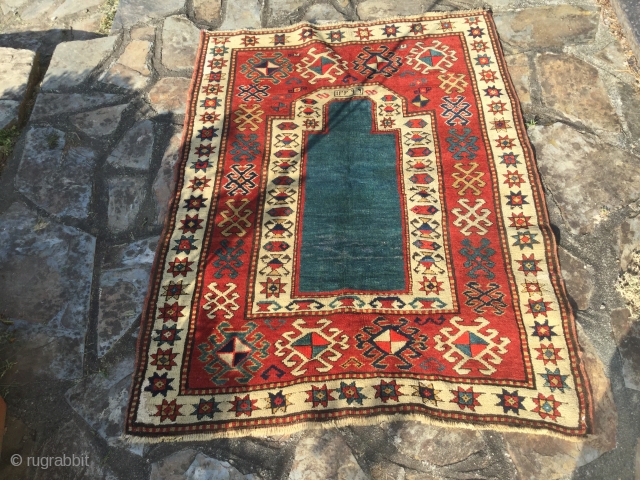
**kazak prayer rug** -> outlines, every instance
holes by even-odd
[[[589,390],[580,362],[575,326],[560,276],[556,249],[530,145],[490,13],[477,11],[320,26],[302,24],[282,29],[203,33],[188,104],[181,159],[177,166],[177,190],[157,255],[142,326],[126,431],[132,438],[145,441],[285,433],[312,427],[372,423],[395,419],[447,422],[466,427],[519,430],[572,437],[590,432]]]

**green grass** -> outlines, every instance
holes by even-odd
[[[105,4],[102,7],[103,16],[102,16],[98,33],[109,34],[113,23],[114,18],[118,8],[119,0],[107,0]]]

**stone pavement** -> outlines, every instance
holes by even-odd
[[[599,5],[593,0],[161,0],[121,0],[109,37],[97,35],[102,8],[99,0],[0,0],[0,46],[19,48],[23,52],[0,52],[16,66],[1,60],[0,85],[13,85],[0,99],[15,112],[13,123],[28,113],[34,77],[39,81],[34,107],[0,181],[0,361],[0,372],[10,366],[0,385],[8,405],[8,430],[0,462],[0,478],[71,479],[383,479],[640,478],[640,141],[640,93],[626,53],[603,20]],[[254,437],[203,442],[126,445],[120,439],[141,311],[154,252],[165,217],[199,29],[281,26],[303,20],[315,22],[380,18],[424,12],[475,8],[485,5],[492,8],[537,154],[569,294],[576,311],[585,361],[595,391],[596,433],[578,444],[534,435],[440,428],[405,422],[307,432],[281,437]],[[7,460],[13,455],[89,455],[90,465],[75,470],[14,468]]]

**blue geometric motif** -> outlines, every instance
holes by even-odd
[[[473,160],[477,155],[473,152],[477,152],[479,148],[476,144],[478,137],[470,135],[472,131],[470,128],[464,128],[461,133],[457,133],[457,129],[453,128],[448,131],[453,136],[445,138],[449,145],[448,151],[453,154],[454,159],[459,161],[466,160]]]

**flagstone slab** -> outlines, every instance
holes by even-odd
[[[124,167],[144,171],[149,169],[154,143],[154,123],[150,120],[142,120],[131,127],[117,145],[107,159],[107,163],[116,167]]]
[[[33,323],[44,324],[63,330],[69,335],[83,339],[87,322],[94,261],[95,238],[75,228],[58,224],[54,221],[41,219],[21,203],[14,203],[0,218],[0,314]],[[25,301],[24,294],[29,291],[29,301]]]
[[[261,27],[261,15],[264,4],[264,0],[244,0],[243,2],[233,1],[227,2],[224,20],[218,30],[233,30],[246,28],[253,29]]]
[[[595,277],[595,271],[591,266],[586,264],[563,248],[559,247],[558,251],[562,274],[568,294],[573,301],[578,310],[584,310],[588,309],[594,286],[593,278]]]
[[[39,93],[33,110],[30,117],[30,121],[33,122],[42,120],[49,116],[74,113],[95,108],[110,103],[119,103],[124,97],[120,95],[103,93],[79,94]]]
[[[299,441],[296,447],[293,462],[289,476],[289,480],[326,479],[331,478],[347,480],[367,480],[368,476],[364,473],[344,439],[337,431],[317,431]]]
[[[200,36],[200,30],[184,16],[174,16],[165,19],[163,24],[162,35],[163,46],[162,53],[162,64],[167,68],[171,70],[193,70],[197,50]]]
[[[536,159],[549,197],[547,201],[556,203],[561,212],[563,221],[573,233],[585,234],[593,231],[606,215],[603,211],[603,206],[613,211],[631,203],[640,198],[640,192],[637,187],[640,177],[640,159],[625,151],[609,145],[604,147],[596,136],[586,133],[582,133],[562,123],[555,123],[549,126],[538,126],[528,129],[528,133],[536,149]]]
[[[317,4],[311,6],[304,15],[303,19],[312,23],[318,24],[342,21],[346,18],[330,4]]]
[[[111,248],[107,253],[100,278],[100,288],[98,322],[98,357],[104,356],[111,348],[126,332],[141,313],[149,282],[149,276],[159,237],[153,237],[125,245]]]
[[[56,47],[46,74],[42,83],[41,90],[45,92],[76,86],[84,82],[98,65],[103,62],[112,51],[118,39],[117,35],[90,40],[61,43]]]
[[[174,167],[179,158],[182,135],[178,133],[172,136],[166,149],[152,187],[155,196],[156,222],[159,225],[164,225],[165,219],[168,212],[170,198],[172,197],[175,188]]]
[[[579,441],[570,441],[555,437],[511,432],[503,434],[508,452],[518,471],[519,478],[528,479],[543,478],[549,480],[564,478],[571,475],[578,467],[588,464],[616,447],[616,439],[618,415],[611,390],[611,384],[605,372],[605,368],[590,340],[578,324],[578,339],[583,352],[582,359],[591,385],[594,409],[594,433]]]
[[[622,372],[626,387],[630,389],[640,390],[640,320],[632,318],[630,311],[626,308],[613,310],[611,313],[611,321],[614,337],[623,363]]]
[[[617,230],[617,234],[618,242],[617,241],[618,252],[620,256],[620,271],[628,271],[627,270],[631,262],[634,251],[640,251],[640,217],[626,218],[620,225]]]
[[[95,162],[95,153],[89,148],[72,146],[66,141],[64,132],[51,128],[31,128],[26,135],[25,146],[15,182],[16,188],[37,205],[50,213],[62,217],[66,216],[81,219],[87,218],[93,186],[93,173]]]
[[[186,0],[120,0],[116,14],[111,29],[112,33],[121,29],[125,29],[137,24],[147,24],[154,19],[163,18],[172,14],[177,13],[185,8]]]
[[[573,121],[582,123],[591,128],[612,131],[620,131],[621,127],[615,110],[612,105],[603,82],[597,69],[591,65],[571,55],[546,53],[537,56],[536,60],[542,93],[542,100],[545,105],[561,112]]]
[[[146,181],[140,178],[130,177],[115,177],[108,179],[108,193],[109,197],[108,210],[108,226],[111,231],[118,233],[126,230],[132,227],[144,199],[145,195],[145,187]]]
[[[528,57],[524,54],[516,54],[514,55],[505,56],[509,72],[511,79],[514,84],[518,98],[522,108],[526,113],[531,107],[531,75]]]
[[[125,447],[137,455],[141,455],[144,448],[143,444],[126,445],[121,438],[134,363],[134,356],[125,356],[114,365],[110,366],[103,371],[84,378],[65,393],[65,397],[68,403],[87,423],[94,430],[112,446]]]
[[[434,0],[418,0],[414,1],[394,0],[366,0],[358,4],[356,10],[360,20],[369,20],[382,19],[399,16],[414,15],[424,13],[436,3]]]
[[[148,97],[152,107],[159,114],[165,114],[184,115],[186,110],[188,92],[190,85],[190,79],[179,77],[170,77],[159,80],[148,93]]]
[[[194,16],[196,20],[209,23],[216,23],[220,21],[221,17],[222,0],[193,0]]]
[[[0,47],[0,83],[0,130],[18,124],[23,120],[26,113],[26,103],[31,94],[38,70],[38,55],[30,50]]]
[[[52,13],[52,18],[58,18],[65,17],[85,12],[89,9],[102,5],[105,2],[102,0],[66,0]]]
[[[100,81],[106,83],[129,89],[144,89],[147,85],[150,79],[151,71],[149,67],[149,56],[152,46],[152,42],[144,40],[132,40],[127,46],[122,54],[112,66],[100,77]]]
[[[514,51],[526,51],[538,49],[561,49],[567,45],[573,45],[594,42],[599,22],[599,10],[595,7],[564,5],[546,6],[496,13],[494,19],[502,42],[511,47]]]
[[[277,2],[271,2],[268,4],[269,14],[272,20],[272,21],[286,17],[309,2],[306,0],[282,0]]]
[[[123,112],[127,108],[128,104],[107,107],[84,113],[77,114],[71,117],[71,122],[81,131],[92,137],[103,137],[109,135],[115,131],[119,124]]]

